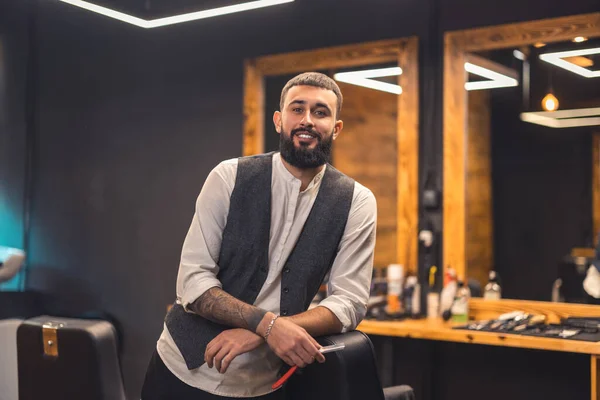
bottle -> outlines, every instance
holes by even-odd
[[[557,278],[559,279],[556,279],[552,287],[551,301],[554,302],[564,302],[564,297],[562,294],[562,289],[561,291],[562,285],[563,283],[561,278]]]
[[[439,293],[434,291],[435,283],[435,275],[437,271],[437,267],[435,265],[431,267],[429,273],[429,285],[427,297],[427,319],[436,319],[439,315],[439,308],[440,298]]]
[[[414,292],[413,290],[412,301],[412,315],[415,316],[419,316],[421,313],[421,286],[418,282],[416,277],[415,276]]]
[[[418,282],[418,277],[410,275],[406,279],[406,284],[404,290],[403,296],[404,300],[403,304],[405,313],[410,316],[418,316],[420,313],[420,286]]]
[[[406,279],[406,285],[403,292],[403,300],[404,312],[408,315],[412,315],[414,312],[414,306],[413,299],[415,288],[417,282],[417,278],[414,276],[408,276]]]
[[[444,312],[450,310],[452,306],[457,290],[456,271],[451,267],[449,266],[446,268],[444,281],[445,285],[441,293],[440,298],[440,302],[439,313],[442,317]]]
[[[465,285],[463,281],[458,281],[457,285],[458,287],[454,301],[451,308],[451,317],[453,322],[465,323],[468,322],[469,306],[470,292],[469,288]]]
[[[404,272],[403,266],[399,264],[390,264],[387,269],[387,303],[386,312],[389,314],[397,314],[403,312],[402,308],[401,301]]]
[[[492,270],[489,274],[489,283],[485,286],[483,298],[487,300],[499,300],[501,297],[501,288],[499,284],[498,285],[498,280],[496,272]]]

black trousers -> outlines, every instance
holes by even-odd
[[[244,400],[244,398],[235,398],[219,396],[206,392],[188,385],[172,374],[170,370],[165,365],[155,349],[149,364],[142,390],[141,400],[225,400],[229,399],[234,400]],[[250,400],[285,400],[284,387],[272,393],[263,396],[248,398]]]

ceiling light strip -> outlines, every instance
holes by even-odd
[[[60,1],[100,14],[104,15],[108,17],[123,21],[143,28],[149,28],[148,23],[146,20],[136,17],[101,6],[81,0],[60,0]]]
[[[292,2],[295,0],[260,0],[206,10],[167,17],[150,20],[146,20],[88,2],[81,0],[60,0],[60,1],[125,22],[144,28],[153,28],[185,22],[213,17],[272,6]]]
[[[489,81],[465,82],[465,90],[477,90],[518,86],[518,81],[515,79],[506,75],[498,73],[489,69],[467,62],[464,65],[465,70],[470,73],[489,79]]]
[[[585,49],[543,54],[539,55],[539,58],[544,61],[569,71],[588,78],[600,77],[600,70],[596,71],[593,71],[564,60],[564,58],[579,56],[583,56],[595,54],[600,54],[600,48],[591,48],[589,49]]]
[[[397,76],[402,74],[402,69],[399,67],[392,67],[388,68],[384,68],[358,71],[343,72],[334,74],[334,79],[343,82],[386,92],[399,95],[402,94],[402,89],[399,85],[373,80],[372,78],[386,77],[391,76]]]
[[[250,2],[207,10],[157,19],[149,21],[150,28],[201,19],[229,14],[277,5],[292,2],[295,0],[259,0]]]

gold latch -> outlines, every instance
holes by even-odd
[[[44,355],[55,358],[57,358],[59,354],[58,350],[57,329],[64,327],[64,323],[48,322],[43,324],[43,337]]]

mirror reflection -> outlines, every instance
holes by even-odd
[[[484,293],[491,270],[497,275],[503,298],[586,303],[600,303],[600,282],[598,269],[593,266],[598,232],[598,206],[600,126],[600,39],[577,38],[559,43],[542,43],[514,48],[468,53],[465,58],[467,108],[466,205],[466,275],[476,281]]]

